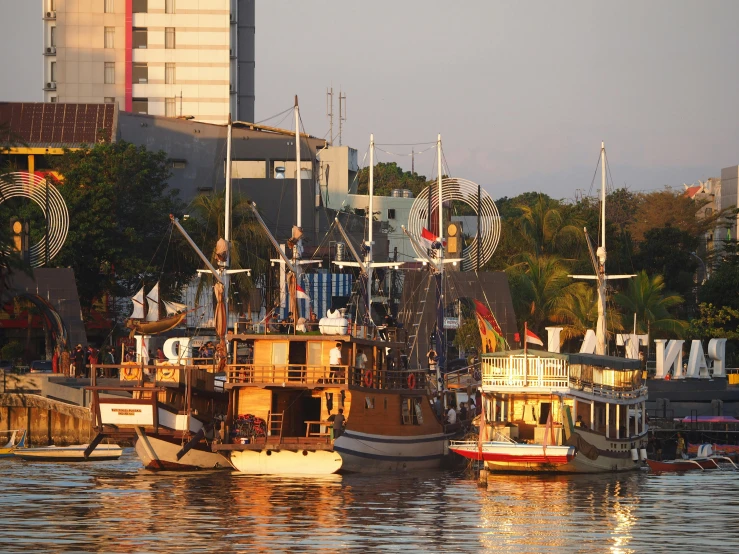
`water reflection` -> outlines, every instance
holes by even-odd
[[[475,480],[448,473],[413,474],[406,476],[335,476],[313,479],[250,477],[228,472],[158,474],[144,471],[131,450],[120,461],[89,464],[42,464],[11,460],[0,462],[0,511],[0,551],[205,551],[319,550],[473,552],[638,552],[656,550],[685,551],[700,543],[700,551],[736,552],[739,536],[732,522],[739,516],[739,474],[727,472],[661,476],[642,473],[596,476],[554,476],[548,477],[490,476],[487,487],[479,489]]]

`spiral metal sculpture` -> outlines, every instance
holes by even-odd
[[[0,176],[0,203],[16,197],[20,197],[30,199],[38,205],[48,220],[48,236],[49,260],[55,257],[61,249],[66,239],[69,228],[69,213],[65,202],[60,192],[52,185],[48,185],[48,202],[49,214],[46,213],[46,202],[47,186],[44,178],[24,172],[16,172]],[[39,242],[31,246],[29,250],[31,267],[42,267],[46,260],[46,247],[47,239],[45,235]]]
[[[470,244],[463,247],[461,269],[465,271],[478,268],[478,242],[480,242],[480,257],[479,266],[484,265],[492,256],[499,243],[501,227],[500,217],[494,201],[484,189],[480,189],[480,227]],[[438,208],[438,186],[435,184],[421,191],[414,201],[409,215],[408,230],[417,240],[421,235],[422,230],[429,218],[429,190],[431,190],[431,209],[432,215]],[[442,182],[442,202],[458,201],[468,205],[477,215],[478,209],[478,185],[473,182],[459,178],[444,178]],[[419,256],[426,254],[413,245],[414,249]]]

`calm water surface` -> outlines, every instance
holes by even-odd
[[[130,448],[118,462],[62,464],[0,460],[0,550],[4,552],[59,551],[139,552],[320,551],[531,552],[739,552],[739,473],[711,472],[676,475],[655,475],[644,472],[614,476],[527,477],[491,476],[487,488],[478,488],[476,481],[462,474],[436,472],[403,476],[336,476],[318,479],[287,479],[248,477],[228,472],[155,474],[144,470]]]

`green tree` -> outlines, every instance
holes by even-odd
[[[454,346],[469,353],[474,349],[478,352],[481,352],[481,337],[478,325],[477,318],[473,316],[465,319],[457,331],[453,341]]]
[[[636,314],[637,328],[637,333],[649,333],[657,337],[683,336],[688,327],[688,323],[673,316],[669,311],[683,303],[683,299],[680,295],[667,293],[664,279],[662,275],[655,275],[651,277],[643,269],[636,277],[629,279],[625,290],[615,295],[614,301],[621,307],[623,315],[623,326],[627,329],[632,329],[634,313]]]
[[[739,339],[739,309],[728,306],[718,306],[708,303],[701,303],[699,306],[699,317],[691,319],[687,334],[687,338],[700,340],[714,338],[726,338],[730,340],[735,340]]]
[[[429,184],[425,176],[412,172],[405,171],[394,162],[388,163],[380,162],[375,165],[373,177],[373,188],[375,196],[390,196],[393,189],[410,189],[415,197]],[[364,167],[359,172],[357,177],[358,183],[357,194],[368,194],[369,190],[369,167]]]
[[[678,294],[684,298],[694,299],[694,276],[699,263],[691,253],[695,251],[700,242],[699,236],[672,226],[649,229],[645,234],[644,239],[638,245],[638,251],[634,256],[634,265],[652,275],[663,275],[665,288]]]
[[[240,194],[233,194],[231,214],[232,219],[230,265],[232,269],[251,269],[254,275],[262,275],[267,268],[267,260],[273,255],[272,246],[250,208],[248,199]],[[215,250],[218,239],[224,237],[224,229],[225,191],[215,194],[201,194],[194,199],[191,206],[191,217],[186,224],[197,243],[214,265],[216,261]],[[231,285],[229,289],[231,306],[236,306],[245,311],[248,303],[247,294],[255,285],[246,272],[234,274],[231,278]],[[208,277],[207,282],[212,283],[212,279]],[[199,294],[203,289],[201,281]],[[251,306],[255,311],[259,307]]]
[[[553,321],[559,310],[569,302],[572,295],[578,294],[584,283],[575,281],[568,276],[569,272],[566,264],[557,256],[548,255],[538,256],[525,252],[521,257],[521,262],[508,268],[508,272],[514,308],[520,326],[526,321],[530,329],[538,334],[543,333],[545,325]]]
[[[176,298],[182,286],[192,275],[194,268],[189,258],[184,261],[178,254],[189,250],[178,235],[173,235],[170,226],[169,214],[181,212],[182,207],[177,190],[168,188],[167,181],[170,175],[165,154],[152,152],[124,141],[101,143],[75,151],[65,151],[57,168],[64,177],[58,187],[68,206],[70,217],[70,230],[64,246],[52,263],[74,269],[82,306],[86,308],[107,293],[119,297],[132,295],[141,284],[160,281],[164,295]]]

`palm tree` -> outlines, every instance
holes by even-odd
[[[239,194],[234,194],[232,201],[232,221],[230,263],[232,269],[250,269],[256,274],[261,274],[265,271],[271,245],[249,207],[249,199]],[[225,191],[214,194],[201,194],[193,200],[192,211],[199,226],[199,244],[203,245],[202,249],[214,264],[216,260],[215,250],[218,239],[224,236]],[[231,276],[230,301],[235,306],[239,299],[232,298],[235,292],[246,292],[255,287],[252,278],[245,273],[238,273]],[[197,292],[198,298],[202,291],[202,280]]]
[[[623,323],[626,328],[631,328],[633,315],[636,314],[637,326],[637,333],[655,332],[667,336],[680,336],[688,329],[688,322],[673,317],[669,310],[674,307],[683,303],[684,299],[680,295],[667,293],[665,289],[664,276],[655,274],[651,279],[643,269],[635,278],[629,280],[626,291],[616,294],[615,301],[623,310]]]
[[[521,262],[508,268],[511,284],[511,290],[517,318],[520,322],[526,321],[531,329],[535,332],[541,333],[545,324],[553,321],[557,313],[571,301],[570,297],[577,294],[585,283],[573,281],[568,275],[569,271],[567,266],[560,257],[553,255],[543,255],[539,256],[528,252],[520,254]]]
[[[583,244],[583,222],[573,211],[562,205],[556,200],[540,195],[536,202],[531,206],[524,204],[516,206],[521,212],[521,216],[513,220],[512,225],[523,250],[541,255],[546,254],[571,254],[575,248]]]
[[[596,287],[591,283],[579,282],[581,286],[575,289],[573,293],[564,298],[560,306],[552,316],[552,320],[562,326],[561,340],[565,341],[584,336],[588,329],[596,329],[598,316]],[[620,312],[611,308],[606,311],[607,329],[612,332],[623,330]]]

